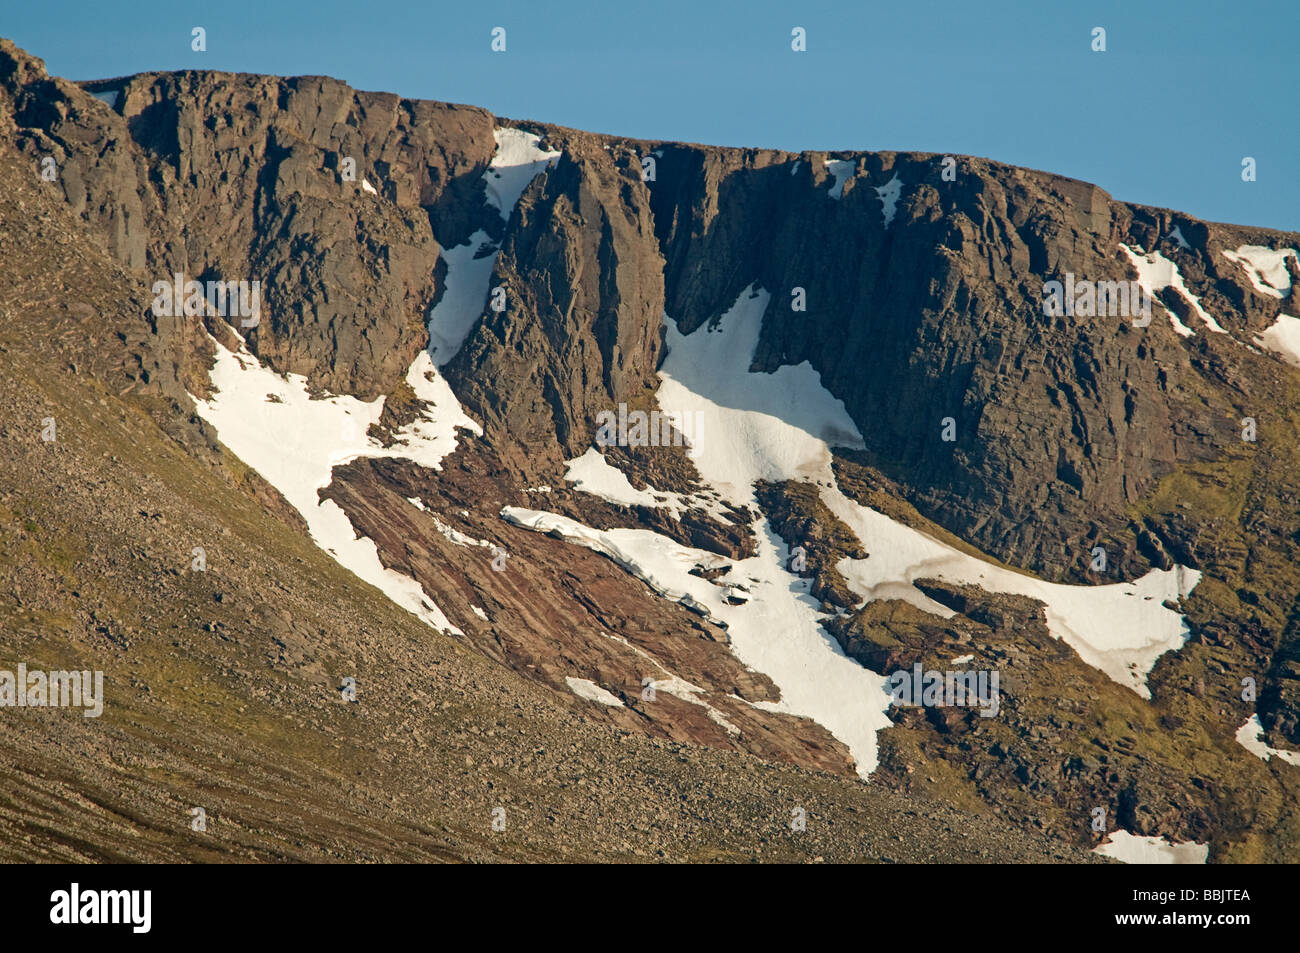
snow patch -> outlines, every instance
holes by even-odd
[[[573,484],[575,489],[597,496],[607,501],[623,505],[656,507],[661,505],[652,490],[639,490],[633,487],[624,473],[609,463],[597,449],[589,448],[583,455],[566,462],[565,480]]]
[[[589,680],[568,676],[565,680],[569,688],[579,697],[610,707],[624,707],[624,703],[616,696]]]
[[[489,618],[486,612],[480,607],[476,605],[471,605],[471,611],[483,621],[489,621]]]
[[[657,658],[620,636],[601,633],[607,637],[622,644],[658,668],[667,678],[652,680],[651,684],[656,692],[663,692],[691,704],[705,708],[709,718],[725,730],[729,735],[737,736],[741,734],[740,730],[723,715],[720,711],[698,696],[707,694],[703,689],[677,676],[664,666]]]
[[[830,444],[865,449],[861,436],[843,404],[822,387],[819,374],[806,360],[798,365],[783,365],[770,374],[748,372],[771,293],[754,285],[754,294],[743,292],[715,330],[698,329],[688,337],[678,331],[675,323],[665,317],[667,355],[659,373],[661,383],[657,396],[660,407],[704,414],[700,433],[708,435],[686,450],[705,481],[734,505],[755,505],[753,483],[758,480],[818,479],[832,481]]]
[[[1253,287],[1262,294],[1281,299],[1290,293],[1291,279],[1286,263],[1288,257],[1300,260],[1296,249],[1280,249],[1275,251],[1264,246],[1244,245],[1234,251],[1221,251],[1224,257],[1244,268]]]
[[[1157,251],[1142,255],[1121,242],[1119,247],[1123,250],[1138,273],[1138,284],[1158,303],[1157,292],[1172,286],[1213,333],[1227,333],[1202,307],[1198,297],[1191,294],[1184,283],[1176,264]],[[1166,308],[1176,332],[1185,337],[1193,336],[1195,332],[1184,324],[1176,314]]]
[[[503,219],[508,221],[521,195],[537,174],[556,163],[561,155],[560,151],[547,151],[539,148],[540,136],[514,128],[498,128],[493,131],[497,147],[484,178],[488,202],[498,209]]]
[[[781,691],[781,701],[755,703],[755,707],[813,718],[848,747],[861,777],[867,777],[877,764],[876,733],[892,724],[885,713],[890,701],[883,679],[849,659],[819,625],[819,602],[808,593],[809,582],[784,570],[790,551],[761,517],[754,524],[759,549],[754,557],[734,562],[716,585],[690,572],[693,567],[712,569],[727,565],[727,561],[709,552],[684,546],[653,531],[642,529],[597,530],[558,514],[505,506],[500,515],[512,524],[541,533],[550,533],[603,554],[645,582],[658,593],[726,627],[733,652],[742,663],[769,676]],[[750,600],[742,606],[731,606],[725,599],[726,588],[737,584],[749,588]]]
[[[482,437],[482,427],[465,413],[447,381],[435,368],[431,357],[427,350],[417,355],[404,378],[418,399],[433,407],[393,434],[395,443],[387,449],[371,442],[363,455],[369,457],[396,457],[410,460],[420,466],[440,471],[442,460],[456,449],[458,442],[457,430],[464,429]]]
[[[431,514],[431,518],[437,531],[455,545],[466,547],[472,547],[489,548],[493,545],[490,541],[474,538],[446,524],[435,514]]]
[[[1135,835],[1123,830],[1115,830],[1106,842],[1095,848],[1093,852],[1114,858],[1128,864],[1206,864],[1210,846],[1192,841],[1174,844],[1160,837]]]
[[[442,297],[430,311],[428,318],[429,348],[438,367],[444,366],[458,353],[469,333],[484,311],[494,266],[499,251],[485,231],[477,230],[467,243],[442,250],[441,256],[447,266]]]
[[[1179,226],[1175,226],[1166,237],[1176,242],[1181,249],[1189,250],[1192,248],[1183,235]]]
[[[369,183],[367,179],[363,178],[361,185],[363,191],[373,195],[378,195],[377,190]]]
[[[867,601],[885,598],[903,599],[927,611],[953,614],[912,586],[914,580],[931,577],[959,584],[975,584],[990,592],[1024,595],[1044,602],[1049,633],[1070,645],[1084,661],[1144,697],[1151,697],[1145,679],[1160,654],[1182,647],[1190,632],[1183,615],[1162,605],[1165,600],[1176,601],[1191,593],[1202,573],[1179,565],[1168,571],[1153,570],[1134,582],[1095,586],[1075,586],[1048,582],[988,563],[847,498],[837,487],[821,487],[821,498],[831,511],[853,531],[870,555],[866,560],[843,558],[836,566],[856,595]]]
[[[317,490],[329,484],[333,468],[363,456],[403,458],[439,470],[442,459],[456,448],[458,427],[482,434],[481,427],[464,413],[445,380],[438,376],[426,351],[418,354],[405,377],[418,398],[435,406],[395,433],[393,446],[384,447],[370,438],[367,429],[381,419],[384,397],[367,403],[346,395],[312,400],[304,375],[279,375],[241,345],[235,353],[210,336],[217,354],[210,378],[216,393],[211,400],[194,399],[201,415],[217,428],[223,442],[285,495],[299,510],[315,508]]]
[[[217,354],[210,376],[215,393],[210,401],[193,397],[198,415],[215,427],[223,444],[280,491],[306,520],[312,539],[355,575],[383,591],[390,599],[435,628],[459,633],[413,578],[383,567],[372,539],[358,537],[347,515],[331,500],[321,501],[317,492],[331,483],[333,468],[360,457],[400,457],[439,470],[442,459],[456,448],[458,426],[481,433],[480,427],[464,414],[445,380],[437,376],[427,352],[421,352],[408,371],[407,381],[418,397],[433,404],[433,409],[394,434],[395,443],[388,449],[371,440],[366,430],[382,415],[384,397],[366,403],[349,396],[332,396],[319,400],[311,399],[304,375],[280,375],[264,365],[242,345],[235,353],[211,337]]]
[[[656,490],[652,485],[641,491],[632,486],[626,475],[610,463],[597,448],[589,448],[583,455],[566,462],[565,480],[573,484],[575,489],[619,505],[667,509],[674,519],[679,519],[685,510],[699,508],[717,520],[725,520],[724,512],[718,501],[704,497]]]
[[[896,173],[886,185],[878,187],[875,190],[883,205],[884,226],[888,228],[892,223],[896,214],[897,206],[901,193],[903,183]]]
[[[856,164],[854,160],[826,160],[825,164],[828,172],[835,179],[828,194],[834,201],[842,198],[844,184],[853,176]]]
[[[1295,751],[1273,748],[1267,745],[1264,739],[1264,729],[1257,713],[1250,717],[1237,732],[1235,737],[1236,741],[1254,755],[1267,762],[1272,757],[1277,757],[1289,764],[1300,766],[1300,751]]]
[[[442,250],[441,256],[447,267],[442,296],[428,314],[430,350],[438,367],[444,366],[457,354],[471,330],[483,313],[499,249],[486,232],[479,229],[464,244]],[[496,207],[507,222],[523,191],[537,174],[557,161],[561,153],[540,150],[538,136],[511,128],[499,128],[494,131],[497,150],[483,178],[489,203]]]
[[[1279,314],[1274,324],[1254,338],[1258,345],[1279,355],[1289,364],[1300,367],[1300,318],[1284,314]]]

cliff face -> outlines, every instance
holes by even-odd
[[[546,148],[562,152],[557,164],[528,187],[506,227],[491,286],[504,289],[506,306],[501,312],[488,309],[448,371],[459,396],[484,421],[487,431],[507,435],[520,454],[503,445],[504,454],[527,473],[553,475],[561,460],[581,454],[590,444],[598,412],[644,395],[652,387],[662,351],[660,325],[664,302],[662,262],[655,236],[648,189],[641,183],[639,154],[625,144],[613,151],[602,137],[532,125],[543,134]]]
[[[55,185],[124,266],[163,281],[178,273],[195,280],[259,280],[262,322],[248,334],[252,350],[284,372],[308,375],[320,387],[369,399],[391,390],[426,341],[422,316],[434,297],[432,278],[440,250],[430,223],[440,221],[455,229],[474,206],[466,183],[482,174],[495,147],[490,113],[467,107],[406,101],[392,95],[360,93],[327,78],[283,79],[210,73],[147,74],[88,87],[106,101],[96,101],[72,83],[44,77],[39,63],[9,46],[0,52],[0,70],[13,101],[18,147],[34,158],[52,156],[60,170]],[[362,185],[372,179],[384,189],[373,196]]]
[[[1162,300],[1199,333],[1184,341],[1156,303],[1152,327],[1138,329],[1122,318],[1043,315],[1043,282],[1070,275],[1098,282],[1136,277],[1119,244],[1169,256],[1204,309],[1239,342],[1248,343],[1274,321],[1279,306],[1221,253],[1243,244],[1295,245],[1296,236],[1206,223],[1177,213],[1120,203],[1086,183],[961,156],[947,181],[941,155],[849,154],[835,176],[822,155],[641,143],[527,123],[562,158],[530,187],[507,223],[487,203],[479,181],[494,151],[493,118],[483,110],[354,91],[336,80],[190,73],[149,74],[87,86],[117,96],[112,107],[94,102],[11,48],[5,55],[20,149],[60,162],[59,189],[125,266],[158,276],[260,279],[263,322],[249,334],[250,349],[280,371],[305,374],[319,387],[368,399],[390,392],[424,342],[424,315],[437,296],[438,241],[458,246],[481,228],[500,249],[492,286],[506,289],[508,308],[485,313],[448,372],[467,406],[486,421],[507,457],[533,478],[589,445],[596,413],[653,387],[663,310],[686,332],[717,317],[755,280],[772,293],[755,370],[809,361],[853,415],[873,461],[924,513],[990,552],[1048,575],[1079,578],[1086,543],[1124,530],[1127,510],[1177,465],[1213,460],[1238,439],[1240,417],[1260,414],[1240,379],[1240,346],[1203,328],[1182,296],[1166,291]],[[654,177],[643,183],[641,159],[657,152]],[[942,421],[952,417],[956,440],[941,440]],[[793,289],[802,289],[806,310],[792,310]],[[355,180],[344,180],[342,164],[355,162]]]
[[[773,292],[755,365],[764,370],[808,360],[851,412],[875,464],[896,481],[925,514],[1002,558],[1055,575],[1078,575],[1092,534],[1114,532],[1127,509],[1176,465],[1213,459],[1239,440],[1239,417],[1258,412],[1231,371],[1241,370],[1239,347],[1187,317],[1197,336],[1185,344],[1156,303],[1150,328],[1137,329],[1124,317],[1044,316],[1043,283],[1069,274],[1093,281],[1126,281],[1136,277],[1119,244],[1171,256],[1204,308],[1238,340],[1248,342],[1274,321],[1278,308],[1221,251],[1249,243],[1294,244],[1297,237],[1208,224],[1171,212],[1127,205],[1086,183],[963,157],[945,182],[943,156],[884,154],[853,156],[840,200],[829,198],[832,181],[820,157],[675,148],[663,160],[653,211],[664,252],[668,312],[690,329],[721,314],[753,279]],[[887,208],[880,192],[901,182],[896,208]],[[941,440],[942,420],[953,418],[956,440]],[[807,311],[792,310],[795,288],[805,290]],[[1168,294],[1168,304],[1186,319],[1189,305]],[[1170,237],[1176,230],[1191,247],[1185,250]]]
[[[355,91],[335,80],[203,73],[146,74],[80,86],[47,76],[39,61],[0,41],[0,122],[31,167],[52,156],[60,171],[49,186],[138,288],[117,330],[124,386],[168,404],[174,431],[208,389],[214,337],[233,347],[232,330],[216,318],[155,317],[147,308],[155,280],[259,280],[261,323],[244,330],[249,351],[278,372],[304,375],[315,391],[389,400],[390,430],[401,424],[406,371],[428,342],[427,312],[450,292],[445,252],[471,244],[495,258],[477,319],[442,373],[483,436],[462,445],[439,472],[366,460],[339,469],[326,492],[389,567],[420,582],[477,650],[560,691],[575,664],[604,683],[640,685],[646,652],[693,684],[711,704],[637,705],[635,690],[590,717],[636,731],[847,772],[846,751],[818,725],[745,702],[772,702],[774,688],[727,654],[725,635],[584,551],[501,524],[501,506],[531,507],[549,486],[546,508],[600,528],[646,528],[732,560],[752,555],[761,542],[743,506],[675,517],[648,503],[616,507],[565,488],[565,463],[590,449],[602,410],[652,407],[665,350],[664,314],[684,333],[712,324],[754,283],[771,293],[751,371],[809,364],[859,428],[866,449],[837,456],[836,473],[856,497],[1049,579],[1105,584],[1182,564],[1206,574],[1184,606],[1193,645],[1154,669],[1152,702],[1138,704],[1047,636],[1032,606],[1010,605],[1024,625],[991,626],[957,608],[954,624],[897,606],[852,616],[854,597],[826,552],[814,554],[816,599],[849,613],[828,628],[856,659],[897,661],[983,641],[1007,658],[1039,658],[1052,674],[1014,683],[1026,706],[998,739],[975,750],[947,725],[905,721],[882,775],[904,787],[915,756],[969,766],[973,796],[1018,812],[1033,801],[1005,793],[1028,777],[1059,804],[1051,823],[1068,828],[1071,804],[1141,790],[1149,807],[1128,811],[1135,824],[1187,836],[1235,837],[1266,855],[1286,825],[1290,795],[1252,761],[1237,794],[1269,803],[1268,819],[1253,823],[1206,795],[1185,769],[1212,746],[1228,773],[1243,757],[1231,734],[1256,704],[1242,705],[1242,678],[1259,683],[1258,711],[1273,742],[1300,744],[1299,614],[1300,376],[1257,342],[1281,313],[1297,314],[1298,261],[1283,258],[1284,291],[1272,295],[1226,254],[1244,245],[1300,248],[1300,235],[1203,222],[1179,213],[1123,203],[1087,183],[967,157],[898,153],[803,154],[638,141],[495,117],[481,109]],[[1155,256],[1186,289],[1159,288],[1148,325],[1130,315],[1045,314],[1045,282],[1134,282]],[[555,156],[503,216],[483,184],[503,126],[529,132]],[[680,449],[623,447],[609,453],[638,489],[695,494],[700,473]],[[837,556],[861,558],[804,492],[766,489],[757,507],[782,534],[791,526]],[[409,511],[412,498],[440,514],[463,513],[459,531],[507,540],[518,574],[502,578],[448,543],[436,520]],[[1126,724],[1084,722],[1041,730],[1062,691],[1125,712]],[[1200,721],[1211,738],[1185,736],[1171,750],[1126,747],[1128,734]],[[1068,753],[1092,774],[1064,771],[1063,738],[1082,731],[1093,748]],[[1094,546],[1107,551],[1108,569],[1094,569]],[[1160,794],[1181,780],[1201,792]],[[1259,431],[1243,441],[1244,417]]]

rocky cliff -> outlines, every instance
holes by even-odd
[[[235,342],[219,318],[158,317],[149,310],[151,284],[179,273],[198,280],[260,280],[261,322],[243,331],[249,352],[278,373],[304,375],[314,392],[387,399],[387,437],[419,413],[404,377],[428,341],[428,312],[450,292],[445,251],[470,244],[495,257],[479,317],[441,372],[483,436],[464,440],[439,471],[368,459],[338,469],[325,493],[376,546],[381,564],[421,583],[475,649],[558,691],[576,666],[601,684],[641,685],[647,653],[706,699],[640,706],[635,687],[590,717],[627,729],[847,774],[850,759],[820,725],[766,709],[776,690],[726,651],[727,634],[585,550],[501,525],[502,506],[530,507],[547,487],[546,508],[597,528],[648,528],[729,560],[751,555],[759,544],[746,508],[726,505],[670,517],[654,505],[614,505],[566,488],[566,463],[591,448],[602,410],[652,407],[665,352],[664,315],[684,334],[713,324],[754,283],[771,293],[751,370],[762,373],[807,362],[857,425],[863,448],[838,452],[835,476],[855,499],[1043,579],[1097,585],[1181,564],[1205,575],[1184,605],[1192,642],[1153,669],[1151,702],[1131,698],[1047,637],[1033,606],[1013,600],[998,608],[1015,622],[994,626],[981,599],[945,603],[957,622],[879,601],[862,607],[834,566],[863,553],[804,488],[766,485],[756,506],[787,544],[814,538],[811,593],[838,616],[826,627],[850,655],[877,670],[961,648],[983,649],[1032,673],[1013,683],[1012,718],[990,727],[902,718],[881,774],[904,789],[918,755],[949,765],[932,794],[994,805],[1017,820],[1082,844],[1087,828],[1071,828],[1081,800],[1127,799],[1130,830],[1215,840],[1225,857],[1281,856],[1294,811],[1294,788],[1235,743],[1233,731],[1256,707],[1240,697],[1243,677],[1259,683],[1258,711],[1274,745],[1300,745],[1299,616],[1300,376],[1259,340],[1294,303],[1300,267],[1292,256],[1267,283],[1233,256],[1239,247],[1300,248],[1300,235],[1198,221],[1180,213],[1119,202],[1091,184],[969,157],[906,153],[789,153],[631,140],[493,116],[485,110],[356,91],[335,80],[185,72],[70,84],[9,43],[0,43],[0,122],[30,168],[52,157],[59,173],[48,183],[83,230],[109,252],[135,289],[117,330],[122,360],[112,371],[192,453],[219,455],[211,429],[191,418],[192,396],[207,396],[214,341]],[[1048,312],[1046,283],[1154,281],[1151,316]],[[484,185],[501,127],[522,130],[555,156],[507,209]],[[699,494],[699,472],[680,449],[623,447],[610,452],[638,490]],[[500,576],[447,541],[450,513],[459,535],[503,540],[519,572]],[[1213,797],[1192,765],[1208,753],[1240,783]],[[293,524],[294,510],[252,476],[245,486]],[[1075,720],[1046,711],[1063,693],[1089,715]],[[1156,725],[1196,725],[1170,746]],[[1048,816],[1024,793],[1032,789],[1056,804]],[[1269,807],[1252,821],[1239,805],[1253,799]],[[1083,731],[1083,751],[1062,740]]]
[[[503,223],[478,184],[493,152],[493,117],[483,110],[360,92],[325,77],[274,78],[212,73],[149,74],[85,85],[114,103],[96,102],[10,47],[4,55],[19,147],[34,160],[51,155],[62,170],[55,186],[126,267],[161,276],[260,276],[265,321],[250,333],[250,349],[280,371],[306,374],[318,387],[368,398],[391,391],[424,341],[423,316],[441,292],[436,277],[439,252],[483,229],[500,248],[493,285],[505,287],[511,307],[486,314],[449,370],[466,405],[491,422],[493,440],[527,447],[532,475],[589,445],[598,409],[643,395],[658,364],[663,309],[687,332],[718,317],[753,281],[773,291],[756,369],[809,360],[853,415],[873,461],[923,512],[991,553],[1053,576],[1079,576],[1084,539],[1121,528],[1128,509],[1176,466],[1216,459],[1238,439],[1239,417],[1264,413],[1231,365],[1280,310],[1224,252],[1245,244],[1294,245],[1297,236],[1198,221],[1178,213],[1117,202],[1094,185],[960,156],[948,182],[942,156],[911,154],[804,155],[618,140],[535,123],[520,123],[562,156]],[[1187,285],[1229,334],[1181,338],[1163,314],[1141,331],[1122,319],[1043,315],[1043,283],[1066,274],[1120,282],[1135,277],[1119,245],[1169,256]],[[1167,290],[1160,299],[1194,326],[1187,301]],[[643,182],[642,159],[657,152],[654,178]],[[957,425],[955,442],[938,438],[947,416]],[[355,180],[340,176],[344,159],[355,161]],[[790,308],[795,288],[802,289],[806,309]]]

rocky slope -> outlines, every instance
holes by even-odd
[[[388,399],[375,436],[385,442],[423,412],[405,377],[425,345],[428,310],[453,294],[447,252],[465,246],[496,254],[486,286],[504,292],[501,311],[480,296],[463,344],[440,370],[482,436],[462,435],[438,470],[395,459],[357,459],[335,469],[325,490],[388,568],[415,580],[459,632],[453,637],[561,709],[578,704],[592,731],[727,750],[804,770],[852,775],[847,747],[821,725],[776,708],[777,686],[736,658],[724,628],[655,591],[602,556],[504,522],[502,507],[543,508],[599,530],[643,528],[733,562],[757,553],[756,513],[789,545],[808,544],[810,592],[827,610],[826,633],[874,672],[971,652],[1008,670],[1006,718],[970,722],[904,712],[881,737],[880,781],[1082,847],[1096,843],[1087,812],[1107,803],[1131,832],[1211,842],[1213,859],[1280,859],[1295,851],[1296,767],[1249,754],[1234,733],[1257,709],[1273,746],[1300,744],[1298,375],[1256,340],[1289,308],[1300,266],[1283,258],[1287,294],[1272,294],[1226,253],[1245,245],[1300,248],[1300,236],[1218,224],[1122,202],[1085,183],[974,158],[894,153],[801,154],[634,141],[493,116],[484,110],[355,91],[335,80],[203,73],[148,74],[80,86],[46,75],[40,62],[5,42],[0,45],[0,115],[16,169],[56,160],[53,182],[33,174],[3,233],[13,243],[37,208],[72,241],[99,246],[114,265],[117,320],[96,326],[92,307],[60,288],[5,299],[11,317],[30,311],[36,338],[94,342],[67,360],[182,449],[301,544],[304,519],[276,490],[221,449],[218,433],[194,416],[194,397],[209,397],[213,349],[238,343],[220,318],[155,317],[148,288],[169,276],[262,281],[261,323],[243,332],[249,353],[277,372],[303,375],[313,392]],[[602,410],[654,408],[668,314],[682,334],[711,325],[754,283],[770,292],[752,371],[809,363],[856,424],[864,449],[837,453],[834,477],[848,496],[955,545],[1043,578],[1096,586],[1181,564],[1205,574],[1183,605],[1191,641],[1155,665],[1149,701],[1114,683],[1049,634],[1036,601],[931,586],[950,619],[884,600],[864,603],[836,566],[872,550],[830,515],[811,484],[769,483],[747,507],[702,505],[675,515],[660,505],[614,503],[570,487],[565,464],[591,448]],[[1139,275],[1123,246],[1173,263],[1187,292],[1161,290],[1148,327],[1127,316],[1046,315],[1042,289],[1048,280],[1130,281]],[[701,498],[710,491],[682,447],[619,447],[606,453],[638,491]],[[499,128],[530,132],[554,156],[511,204],[489,187]],[[568,678],[612,688],[620,704],[576,703]],[[650,702],[640,693],[646,677],[691,685]],[[308,625],[280,648],[308,658],[318,637]],[[510,552],[510,572],[492,570],[492,544]],[[1258,702],[1240,697],[1244,677],[1259,683]],[[1256,440],[1242,440],[1243,417],[1256,421]],[[1097,545],[1108,554],[1105,572],[1092,569]],[[692,759],[737,758],[690,749]]]

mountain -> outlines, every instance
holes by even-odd
[[[67,737],[31,720],[6,750],[8,776],[67,805],[52,819],[34,795],[8,810],[15,856],[458,858],[1087,859],[1097,846],[1223,861],[1294,860],[1300,730],[1298,409],[1300,235],[1219,224],[1115,200],[1094,185],[976,158],[909,153],[791,153],[629,140],[350,88],[336,79],[181,72],[72,84],[8,42],[0,46],[0,105],[12,191],[4,198],[6,371],[4,604],[15,657],[105,669],[105,720],[76,725],[81,750],[102,752],[113,767],[54,768]],[[999,677],[980,704],[891,705],[887,678],[920,669]],[[208,790],[223,821],[195,839],[186,813]],[[1124,288],[1122,308],[1096,307],[1096,290]],[[109,837],[98,810],[144,839]],[[493,808],[527,819],[494,831]]]

